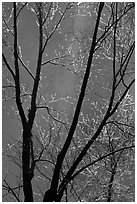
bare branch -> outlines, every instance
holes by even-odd
[[[134,126],[124,123],[115,121],[110,121],[105,124],[114,123],[115,123],[119,125],[124,126],[131,128],[134,128]]]
[[[8,101],[12,99],[16,99],[16,96],[12,96],[12,97],[4,99],[2,100],[4,101]],[[27,96],[31,96],[31,94],[28,93],[20,95],[20,98]]]
[[[15,82],[15,74],[7,61],[7,60],[4,54],[2,52],[2,57],[6,66],[10,72],[13,77],[13,78]]]
[[[135,79],[133,80],[132,81],[129,85],[128,85],[126,89],[116,104],[112,110],[111,109],[110,115],[113,115],[114,113],[117,109],[119,105],[122,101],[126,95],[129,90],[130,90],[131,86],[135,83]]]
[[[55,166],[55,165],[52,161],[45,159],[41,159],[39,158],[34,161],[36,162],[46,162],[51,164]]]
[[[47,36],[47,38],[42,50],[42,52],[44,52],[46,47],[49,40],[55,32],[60,24],[67,10],[71,8],[72,7],[69,2],[68,5],[66,7],[59,20],[53,29],[49,36]]]
[[[16,3],[13,3],[13,15],[14,23],[13,27],[14,31],[14,58],[15,74],[15,79],[16,95],[16,102],[19,112],[22,122],[22,125],[25,126],[26,126],[26,122],[27,122],[26,118],[22,104],[20,96],[20,75],[19,71],[18,56],[18,34],[16,13],[17,9],[16,11]]]
[[[9,27],[5,19],[4,15],[2,15],[2,18],[9,32],[14,36],[14,34],[10,28]]]
[[[40,174],[44,176],[44,177],[50,181],[52,180],[42,172],[36,164],[36,166],[37,170],[41,173]]]
[[[39,18],[38,16],[39,26],[39,45],[38,54],[37,65],[35,78],[32,92],[31,105],[29,117],[28,122],[28,126],[29,124],[30,129],[32,129],[33,124],[36,112],[36,98],[38,93],[38,89],[40,80],[41,67],[42,59],[42,53],[43,41],[43,37],[42,20],[42,15],[41,4],[40,2],[38,8],[38,12]]]
[[[111,123],[114,124],[121,132],[125,133],[129,133],[128,134],[133,137],[136,136],[130,132],[127,131],[125,132],[126,131],[119,126],[120,125],[122,125],[120,124],[115,121],[111,121],[106,123],[107,124]],[[131,127],[133,126],[129,126],[125,124],[122,124],[123,126]]]
[[[133,7],[134,9],[135,5],[133,5],[130,7],[122,13],[118,19],[112,23],[109,27],[105,29],[105,31],[97,40],[96,45],[100,42],[101,43],[105,40],[108,35],[108,31],[116,24],[114,23],[118,23],[124,15],[128,13],[128,11],[130,11]]]
[[[19,10],[16,17],[17,19],[20,13],[23,9],[28,3],[29,2],[25,2],[21,8]]]
[[[117,88],[121,82],[122,81],[125,87],[128,88],[128,87],[125,83],[123,78],[124,78],[127,68],[128,65],[130,60],[135,48],[135,43],[134,41],[130,48],[125,58],[123,60],[123,56],[122,58],[121,61],[122,59],[120,66],[120,67],[116,74],[116,76],[117,78],[120,73],[120,78],[116,85],[115,84],[115,89],[117,89]],[[124,70],[123,68],[124,66]]]
[[[4,178],[5,185],[6,183],[7,187],[7,188],[10,192],[11,191],[12,194],[16,199],[19,203],[20,201],[19,197],[15,194],[14,189],[10,187],[10,186]]]
[[[101,15],[104,5],[104,3],[100,3],[99,6],[97,18],[94,31],[91,47],[90,49],[89,56],[87,64],[87,68],[85,73],[82,85],[81,90],[76,108],[71,126],[67,137],[62,149],[58,155],[57,160],[57,161],[53,175],[53,178],[51,184],[51,189],[54,189],[56,192],[56,190],[58,186],[58,181],[60,173],[60,170],[67,151],[70,145],[77,125],[78,119],[80,112],[82,104],[85,94],[86,88],[90,73],[90,70],[93,58],[95,46],[96,46],[96,41],[99,24]],[[78,157],[68,172],[67,177],[69,173],[71,174],[75,169],[79,163],[79,159],[81,161],[87,151],[87,150],[89,147],[90,146],[86,146],[84,149]]]
[[[45,106],[38,106],[35,108],[40,109],[46,109],[48,113],[51,117],[52,119],[64,125],[69,125],[69,124],[59,120],[53,116],[52,115],[49,110],[49,107]]]
[[[1,87],[3,88],[1,89],[10,88],[15,88],[15,86],[11,85],[6,85]]]
[[[69,55],[64,54],[66,55],[59,56],[46,61],[42,63],[42,66],[48,64],[49,63],[53,63],[51,62],[55,63],[53,61],[65,58],[65,57]]]
[[[19,59],[22,65],[33,79],[34,81],[35,79],[35,78],[31,72],[25,64],[22,59],[18,56]]]
[[[98,162],[111,155],[112,155],[112,153],[113,152],[109,153],[101,157],[87,165],[83,167],[74,174],[73,174],[69,180],[69,183],[71,179],[72,180],[79,174],[84,170],[90,166],[91,166]],[[132,146],[124,147],[114,151],[113,153],[114,155],[115,154],[124,150],[135,148],[135,147],[133,144]],[[68,181],[67,182],[68,184]]]
[[[44,20],[42,25],[44,25],[48,18],[53,4],[53,2],[51,2],[46,16]]]

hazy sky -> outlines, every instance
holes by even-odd
[[[40,86],[37,102],[42,95],[41,100],[47,100],[46,106],[47,105],[61,112],[60,119],[66,121],[72,121],[74,110],[77,100],[84,71],[86,65],[78,63],[77,66],[71,65],[68,62],[67,66],[57,66],[50,64],[48,64],[42,67]],[[89,15],[84,15],[83,10],[78,7],[74,12],[75,16],[70,17],[68,12],[69,17],[61,23],[61,30],[58,30],[49,42],[46,48],[46,51],[43,56],[43,62],[52,58],[56,57],[56,52],[59,52],[64,55],[69,49],[70,54],[69,59],[71,61],[79,58],[80,52],[84,52],[85,48],[90,49],[93,31],[95,23],[95,14]],[[97,52],[92,65],[86,96],[84,99],[82,110],[84,114],[80,116],[80,120],[83,116],[89,118],[90,122],[95,117],[94,113],[98,115],[102,104],[106,104],[106,102],[110,96],[110,88],[112,84],[112,59],[105,51]],[[38,51],[38,36],[39,38],[38,28],[36,20],[36,16],[32,10],[25,7],[22,11],[18,23],[18,43],[20,47],[23,61],[28,67],[34,76],[36,70]],[[22,128],[14,98],[13,99],[3,102],[2,121],[3,147],[4,151],[10,147],[19,139],[21,139],[21,132]],[[49,117],[46,111],[41,109],[37,111],[36,122],[34,126],[35,131],[39,129],[46,132],[48,125],[48,121]],[[20,73],[21,89],[31,93],[33,85],[33,81],[21,64],[20,67]],[[12,28],[13,19],[11,15],[12,5],[11,3],[3,3],[3,12],[10,28]],[[7,70],[5,66],[3,66],[3,86],[13,82],[12,78]],[[3,50],[9,62],[14,70],[13,59],[8,49],[4,48]],[[30,99],[28,96],[23,98],[23,105],[26,115],[28,110],[27,111],[28,103],[30,106]],[[5,92],[8,97],[12,97],[14,92],[13,89],[9,89]],[[13,46],[12,34],[8,33],[8,40],[10,45]],[[59,15],[57,15],[50,25],[49,30],[53,27]],[[4,170],[3,173],[6,174],[7,163],[4,160],[3,165]],[[107,13],[104,9],[103,17],[104,21],[107,20]],[[87,52],[82,62],[86,62],[87,56]],[[131,90],[131,92],[134,96],[134,85]],[[100,24],[100,30],[103,26],[103,23]],[[78,70],[79,76],[75,73],[73,73]],[[92,8],[88,8],[88,2],[86,10],[90,9]],[[117,61],[115,66],[118,66]]]
[[[69,65],[66,67],[62,66],[58,67],[53,65],[47,65],[42,67],[41,79],[40,86],[40,94],[42,94],[47,101],[51,101],[53,95],[55,96],[54,103],[48,103],[48,105],[53,107],[61,111],[65,111],[66,115],[69,120],[73,113],[73,109],[76,102],[77,96],[76,96],[78,85],[80,81],[78,76],[69,70],[75,71],[81,69],[79,65],[75,68],[74,65]],[[95,15],[83,15],[83,8],[78,8],[72,12],[79,13],[73,17],[66,19],[61,25],[61,32],[57,31],[51,40],[50,40],[45,53],[43,56],[43,62],[48,59],[56,57],[56,52],[60,51],[63,55],[68,47],[70,51],[70,61],[78,58],[79,52],[84,50],[85,46],[84,39],[86,43],[86,36],[92,36],[92,31],[94,26],[95,20]],[[22,57],[25,63],[33,74],[35,75],[37,61],[38,51],[38,27],[36,21],[36,17],[33,11],[27,7],[22,10],[19,20],[18,25],[18,42],[21,49]],[[91,89],[98,92],[98,94],[107,99],[109,96],[109,92],[106,91],[106,87],[110,87],[111,83],[111,74],[112,60],[99,52],[97,58],[93,62],[93,67],[91,71],[90,81]],[[17,111],[14,101],[14,99],[3,103],[3,145],[7,144],[7,137],[8,139],[8,143],[12,141],[11,136],[19,139],[21,128],[20,121],[14,116],[14,112]],[[23,87],[31,91],[32,90],[33,82],[32,78],[31,78],[21,65],[20,67],[21,76],[20,79]],[[12,19],[11,15],[12,3],[3,3],[3,9],[4,7],[3,13],[10,26],[12,27]],[[3,84],[6,85],[8,79],[12,80],[9,73],[5,66],[3,69]],[[91,102],[92,101],[96,100],[100,101],[100,100],[93,92],[89,97]],[[4,49],[4,52],[9,56],[8,60],[12,66],[13,62],[11,56],[8,51],[8,49]],[[27,111],[28,101],[26,97],[23,104],[26,112]],[[41,115],[42,111],[39,111],[39,114],[37,116],[37,122],[41,121]],[[12,44],[11,34],[9,32],[8,37],[10,44]],[[105,10],[103,16],[106,20],[108,15]],[[11,97],[13,93],[11,89],[9,94]],[[53,25],[54,25],[56,18],[52,20]],[[85,107],[85,111],[88,112],[88,110],[87,107]],[[87,2],[87,13],[89,8]],[[77,39],[79,40],[74,39],[74,34]],[[104,25],[101,23],[100,27]],[[65,116],[62,115],[63,120]],[[63,99],[65,96],[65,100]]]

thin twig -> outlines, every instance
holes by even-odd
[[[2,18],[6,26],[10,33],[14,36],[14,34],[10,28],[9,27],[4,17],[4,15],[2,15]]]
[[[2,57],[6,66],[10,72],[14,79],[15,80],[16,76],[15,78],[15,73],[14,72],[7,61],[7,60],[4,54],[2,52]]]
[[[45,106],[38,106],[35,108],[40,109],[46,109],[48,113],[51,117],[53,119],[58,122],[63,124],[64,125],[69,125],[69,124],[59,120],[53,116],[52,115],[49,110],[49,107]]]
[[[28,68],[24,63],[22,59],[18,56],[19,60],[20,61],[22,65],[30,75],[33,79],[34,81],[35,79],[35,78],[31,72]]]
[[[10,88],[15,88],[15,86],[11,85],[6,85],[1,87],[3,88],[1,89]]]
[[[5,185],[6,183],[7,187],[7,188],[10,192],[11,190],[11,192],[18,202],[20,202],[20,200],[17,195],[16,195],[14,191],[6,181],[4,178]]]
[[[22,10],[28,3],[27,1],[25,4],[24,2],[24,4],[20,9],[17,14],[16,18],[18,18],[19,15]]]
[[[48,17],[50,13],[53,3],[54,2],[51,2],[49,7],[48,12],[44,20],[42,25],[44,25],[47,20]]]

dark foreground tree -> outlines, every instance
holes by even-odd
[[[36,186],[38,188],[44,202],[63,201],[80,200],[85,200],[90,197],[89,201],[116,201],[121,199],[120,194],[120,186],[119,191],[115,190],[114,184],[118,179],[118,174],[124,170],[130,159],[130,166],[134,163],[133,155],[134,141],[134,112],[132,96],[134,93],[134,50],[135,45],[134,38],[134,3],[84,3],[79,5],[75,3],[37,3],[10,3],[10,11],[6,11],[6,3],[3,3],[3,51],[2,56],[4,71],[3,88],[3,95],[5,103],[10,100],[15,100],[11,106],[21,121],[22,137],[15,143],[19,145],[12,144],[4,153],[17,164],[21,170],[20,179],[20,183],[16,187],[12,187],[12,182],[4,177],[3,184],[4,191],[7,191],[4,197],[11,195],[18,201],[21,201],[23,196],[25,202],[35,202]],[[87,192],[82,187],[77,191],[77,178],[83,175],[88,178],[87,170],[94,173],[93,179],[90,180],[90,185],[100,180],[100,170],[103,162],[104,166],[103,171],[104,183],[102,189],[97,186],[100,191],[98,194],[93,191]],[[31,35],[23,37],[24,29],[29,29],[29,22],[32,27]],[[126,100],[130,95],[127,111],[122,105]],[[38,178],[43,177],[44,181],[39,188]],[[25,41],[28,37],[30,44],[26,45]],[[9,153],[12,148],[16,156]],[[75,21],[73,29],[71,28],[72,20]],[[60,68],[66,70],[63,72],[57,72]],[[25,60],[29,59],[30,62],[26,65]],[[83,181],[79,179],[79,187]],[[73,109],[68,105],[73,103]],[[66,105],[59,101],[66,101]],[[64,41],[58,42],[62,37]],[[26,21],[25,16],[30,17]],[[81,31],[81,23],[84,27]],[[5,71],[6,66],[9,73]],[[54,85],[55,93],[52,91]],[[125,157],[127,160],[124,166]],[[104,185],[106,190],[103,193]],[[131,202],[134,198],[131,195]],[[87,189],[89,180],[87,179]],[[126,112],[125,116],[122,110]],[[23,187],[23,191],[19,190]]]

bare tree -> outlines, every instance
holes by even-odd
[[[94,27],[91,36],[86,37],[86,40],[80,39],[76,39],[87,48],[81,54],[85,57],[82,65],[84,74],[80,76],[78,71],[72,70],[71,65],[76,66],[81,60],[72,58],[69,50],[63,54],[58,53],[55,57],[49,59],[45,59],[46,52],[51,41],[56,33],[60,28],[61,24],[72,15],[70,11],[74,12],[77,5],[76,3],[63,3],[59,6],[54,3],[25,3],[19,4],[14,2],[12,11],[13,29],[8,24],[3,14],[3,21],[5,32],[3,39],[3,51],[2,55],[3,63],[11,74],[12,78],[12,82],[2,88],[5,89],[15,89],[15,95],[11,97],[15,100],[22,126],[22,158],[21,162],[24,202],[34,202],[34,195],[32,184],[32,180],[35,176],[35,170],[44,175],[49,183],[49,189],[45,188],[43,195],[43,202],[61,201],[65,193],[66,202],[68,199],[68,185],[72,183],[71,188],[73,188],[72,182],[76,176],[90,166],[109,157],[111,158],[111,174],[108,189],[108,194],[107,199],[111,202],[112,193],[112,189],[114,178],[119,160],[124,151],[135,147],[132,143],[126,143],[118,148],[114,148],[115,144],[108,134],[110,153],[102,155],[94,161],[87,163],[85,158],[88,157],[90,149],[99,137],[102,133],[107,125],[111,123],[119,128],[124,127],[125,124],[119,124],[119,122],[114,120],[115,116],[121,104],[133,86],[135,81],[134,76],[134,59],[133,59],[135,44],[133,30],[131,39],[123,29],[128,21],[133,23],[134,3],[125,3],[123,8],[122,3],[97,3],[94,8],[95,18]],[[59,118],[59,111],[47,105],[47,100],[42,96],[41,92],[42,68],[50,64],[63,67],[66,66],[68,70],[79,76],[82,80],[74,113],[71,123]],[[107,50],[106,57],[111,58],[110,69],[110,75],[111,81],[107,99],[99,118],[95,125],[96,127],[92,128],[93,124],[89,125],[92,130],[87,140],[79,148],[76,142],[76,135],[81,127],[79,120],[82,110],[82,106],[86,97],[90,93],[91,73],[95,71],[92,68],[99,54],[102,50]],[[38,53],[35,73],[32,73],[29,68],[24,62],[22,57],[21,48],[18,42],[19,36],[18,27],[18,23],[21,13],[28,5],[35,14],[38,32]],[[47,136],[39,129],[40,140],[35,134],[34,127],[36,122],[36,118],[40,110],[46,111],[50,119],[48,135]],[[33,82],[30,92],[25,91],[27,88],[21,84],[21,67],[24,68]],[[53,174],[49,177],[42,173],[41,166],[42,161],[50,165],[48,172],[53,168]],[[4,188],[11,192],[18,202],[20,200],[14,190],[5,179]],[[7,30],[13,38],[13,47],[5,40],[8,35]],[[58,139],[62,131],[66,135],[64,141],[58,143]],[[26,109],[22,99],[27,96],[29,98]],[[12,62],[8,58],[7,50],[11,50]],[[103,19],[103,12],[109,11],[107,19]],[[73,156],[71,162],[68,158],[71,153]],[[39,142],[40,147],[40,151],[36,150]],[[79,167],[84,160],[84,166],[80,168]],[[74,32],[74,39],[77,37]],[[57,16],[54,13],[59,12]],[[54,102],[55,96],[52,96]],[[93,94],[99,95],[97,92]],[[64,63],[65,59],[67,63]],[[57,125],[52,125],[56,123]]]

